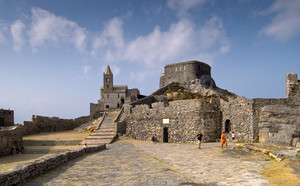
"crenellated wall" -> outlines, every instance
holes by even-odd
[[[136,139],[145,140],[150,140],[153,134],[157,133],[159,141],[178,142],[194,142],[196,139],[196,134],[201,130],[204,136],[203,141],[215,141],[221,134],[221,119],[222,115],[215,104],[211,104],[204,99],[194,99],[192,100],[182,100],[169,102],[169,106],[165,106],[163,102],[152,103],[152,109],[147,105],[137,105],[133,108],[130,106],[124,107],[124,112],[126,115],[126,135],[127,135]],[[170,121],[164,124],[163,119]]]
[[[57,117],[53,117],[37,116],[33,115],[32,120],[31,122],[27,121],[24,121],[24,125],[23,130],[24,135],[28,135],[37,133],[46,132],[52,132],[57,131],[70,130],[75,128],[89,121],[90,120],[90,116],[83,116],[78,118],[72,119],[61,119]]]

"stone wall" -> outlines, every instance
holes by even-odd
[[[247,100],[246,98],[242,97],[238,97],[234,99],[229,99],[228,101],[221,99],[221,104],[220,108],[222,112],[222,131],[226,131],[224,132],[229,133],[231,134],[233,131],[235,134],[236,141],[243,142],[254,142],[258,140],[257,137],[257,131],[254,129],[258,128],[255,125],[253,115],[254,115],[253,111],[253,107],[252,100]]]
[[[3,126],[13,126],[14,124],[14,111],[12,110],[8,110],[0,109],[0,127]]]
[[[10,155],[11,153],[12,148],[17,148],[21,149],[22,145],[22,136],[23,138],[22,131],[22,127],[19,125],[13,125],[15,126],[7,127],[1,127],[0,132],[0,156]]]
[[[295,104],[294,100],[286,99],[247,99],[242,97],[238,97],[235,99],[231,99],[227,101],[221,99],[222,123],[222,129],[224,132],[227,124],[227,132],[231,133],[234,132],[236,137],[236,141],[243,142],[253,142],[270,143],[280,145],[290,145],[292,140],[300,137],[300,105]]]
[[[46,157],[39,160],[36,160],[35,162],[15,167],[14,169],[10,169],[8,172],[0,173],[0,185],[19,185],[42,174],[63,164],[71,160],[79,157],[85,155],[85,154],[102,150],[106,148],[105,144],[101,145],[92,147],[85,147],[81,148],[68,152],[63,153],[56,155]]]
[[[57,117],[53,117],[35,116],[33,114],[32,120],[31,122],[25,121],[24,120],[24,124],[23,131],[24,135],[28,135],[33,134],[44,132],[50,132],[68,130],[74,129],[82,124],[87,122],[90,120],[90,116],[85,116],[73,119],[61,119]]]
[[[259,135],[259,141],[263,143],[269,143],[279,145],[292,145],[292,140],[299,139],[300,135],[300,105],[295,105],[287,99],[254,99],[254,106],[256,111]]]
[[[204,99],[194,99],[192,100],[182,100],[169,102],[169,106],[165,107],[165,104],[161,102],[152,103],[152,109],[147,105],[137,105],[133,108],[129,106],[124,107],[124,114],[126,114],[126,135],[141,140],[150,140],[155,131],[158,136],[158,141],[179,142],[194,142],[196,139],[196,134],[201,130],[204,136],[203,141],[216,141],[216,138],[221,135],[221,119],[222,115],[217,106],[208,102]],[[163,123],[163,119],[168,119],[169,122]]]

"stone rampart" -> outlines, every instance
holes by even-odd
[[[137,105],[133,108],[129,107],[124,107],[124,111],[127,115],[125,120],[127,125],[126,134],[127,135],[136,139],[145,140],[150,140],[153,134],[157,133],[159,141],[170,142],[195,142],[197,133],[201,130],[204,136],[203,141],[216,141],[216,138],[221,135],[221,120],[222,115],[215,104],[211,104],[204,99],[194,99],[192,100],[182,100],[169,102],[169,106],[165,106],[163,102],[152,103],[152,109],[147,105]]]
[[[242,97],[238,97],[235,99],[231,99],[228,101],[221,99],[221,104],[220,108],[222,112],[222,131],[225,131],[226,133],[230,133],[234,132],[235,134],[236,141],[243,142],[254,142],[256,138],[256,135],[254,131],[255,125],[254,127],[253,115],[252,100],[247,100],[246,98]]]
[[[74,129],[84,123],[88,122],[90,118],[90,116],[83,116],[78,118],[72,119],[61,119],[57,117],[33,116],[31,122],[25,121],[24,122],[24,127],[23,131],[24,135],[37,134],[35,133],[48,132],[61,131]]]
[[[21,150],[22,144],[22,136],[23,138],[22,131],[22,127],[19,125],[13,125],[15,126],[7,127],[1,127],[0,134],[0,156],[10,155],[12,153],[12,149],[15,149],[13,150],[14,152],[16,148],[20,148],[18,149]]]
[[[15,167],[14,169],[10,169],[8,172],[0,173],[0,185],[19,185],[44,173],[49,170],[53,169],[71,160],[79,157],[85,155],[85,154],[102,150],[106,148],[105,144],[93,147],[85,147],[68,152],[63,153],[56,155],[46,157],[39,160],[36,160],[35,162]]]
[[[254,99],[254,108],[257,118],[257,122],[259,134],[259,141],[263,143],[269,143],[279,145],[292,145],[293,141],[300,138],[300,105],[295,105],[287,99]]]

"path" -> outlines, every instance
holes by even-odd
[[[185,144],[160,143],[154,144],[149,142],[137,141],[117,141],[117,142],[107,146],[107,150],[89,155],[72,161],[33,180],[25,185],[199,185],[266,185],[269,181],[257,174],[264,169],[263,166],[269,162],[262,157],[258,157],[248,154],[242,154],[237,150],[232,150],[222,151],[217,149],[218,143],[204,143],[201,150],[197,149],[197,145]]]
[[[41,176],[24,185],[100,185],[177,185],[181,183],[191,183],[192,181],[183,175],[172,170],[142,151],[134,147],[133,143],[125,142],[118,142],[107,146],[107,150],[89,155],[72,161]]]
[[[118,111],[110,111],[112,112],[107,112],[108,114],[104,119],[101,124],[99,128],[93,131],[85,140],[80,143],[83,144],[87,144],[88,146],[95,145],[99,145],[105,143],[107,144],[112,142],[116,136],[116,124],[113,120],[116,116],[118,113]]]

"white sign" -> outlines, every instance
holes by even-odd
[[[169,119],[163,119],[163,124],[169,124]]]

